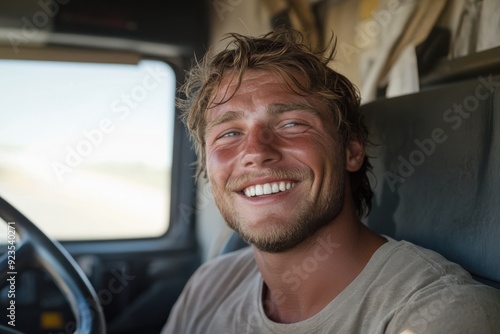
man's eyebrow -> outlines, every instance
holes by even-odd
[[[227,111],[222,114],[218,116],[213,120],[208,123],[206,127],[205,133],[209,133],[210,130],[216,126],[224,123],[243,118],[243,112],[239,111],[233,111],[229,110],[231,111]]]

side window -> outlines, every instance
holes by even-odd
[[[139,238],[160,236],[168,230],[173,139],[175,76],[173,70],[162,61],[144,60],[135,65],[12,60],[0,60],[0,88],[2,95],[0,118],[0,194],[50,236],[60,240],[85,240]]]

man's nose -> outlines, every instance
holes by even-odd
[[[245,145],[243,149],[242,164],[245,167],[265,167],[274,163],[281,159],[281,154],[277,146],[277,139],[272,129],[265,127],[256,127],[247,133],[245,140]]]

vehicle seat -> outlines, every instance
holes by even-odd
[[[362,106],[373,145],[368,151],[375,178],[370,178],[375,192],[372,211],[365,223],[377,232],[399,240],[403,239],[436,251],[452,261],[461,265],[477,279],[500,289],[500,76],[489,75],[420,92],[415,94],[372,102]]]
[[[249,246],[236,232],[232,232],[222,248],[221,253],[221,254],[225,254],[234,251],[238,250],[245,247]]]

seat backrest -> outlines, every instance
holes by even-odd
[[[489,75],[401,97],[376,101],[362,106],[373,145],[368,152],[375,177],[371,177],[375,194],[372,211],[365,223],[377,232],[398,239],[404,239],[438,252],[452,261],[459,263],[479,280],[496,287],[500,286],[500,76]]]
[[[245,247],[249,246],[236,232],[232,232],[227,240],[223,246],[221,252],[219,253],[224,254],[238,250]]]

